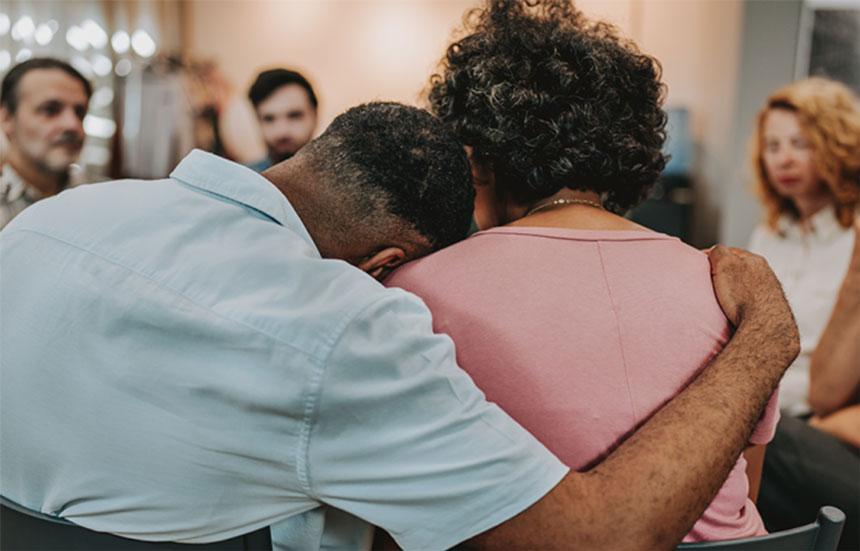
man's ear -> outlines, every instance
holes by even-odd
[[[385,277],[395,268],[404,263],[407,259],[407,254],[402,248],[396,247],[387,247],[362,260],[358,265],[358,268],[366,272],[376,279],[381,281]]]

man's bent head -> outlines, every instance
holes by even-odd
[[[400,264],[451,244],[465,237],[469,228],[474,199],[469,166],[463,147],[440,121],[424,110],[395,103],[376,102],[354,107],[337,117],[320,137],[312,141],[293,159],[270,169],[263,174],[286,192],[324,257],[343,259],[380,278]]]

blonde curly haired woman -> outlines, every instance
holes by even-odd
[[[753,234],[749,249],[767,258],[779,278],[797,318],[801,339],[801,355],[787,371],[780,388],[780,408],[786,413],[767,452],[759,505],[769,529],[774,531],[810,521],[821,504],[838,505],[848,516],[841,548],[857,549],[860,457],[860,247],[860,100],[846,85],[822,78],[811,78],[788,85],[772,94],[760,113],[752,146],[752,159],[757,191],[764,205],[764,220]]]

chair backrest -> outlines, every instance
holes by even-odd
[[[846,518],[844,513],[836,507],[824,506],[819,511],[815,522],[795,528],[769,534],[764,536],[722,541],[714,541],[679,545],[676,551],[783,551],[789,549],[795,551],[836,551]]]
[[[0,497],[0,548],[4,551],[23,551],[56,550],[60,549],[70,551],[153,551],[158,550],[181,551],[272,551],[270,528],[267,527],[245,535],[218,542],[202,544],[185,544],[166,542],[146,542],[124,538],[107,533],[93,531],[57,517],[53,517],[27,509]]]

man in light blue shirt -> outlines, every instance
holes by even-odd
[[[698,517],[730,468],[776,380],[790,361],[791,339],[784,329],[788,311],[762,270],[724,252],[733,277],[717,287],[724,305],[750,313],[739,321],[738,337],[704,375],[592,473],[565,476],[567,468],[478,391],[456,364],[451,339],[433,333],[429,311],[415,296],[377,283],[393,267],[460,239],[467,232],[473,197],[463,150],[428,113],[394,104],[371,104],[350,110],[293,158],[259,175],[244,167],[196,150],[165,180],[112,182],[75,189],[32,206],[0,233],[0,495],[22,507],[63,518],[90,529],[146,541],[213,542],[270,526],[276,549],[367,548],[373,523],[385,528],[406,549],[446,548],[481,534],[480,545],[603,545],[610,541],[652,547],[678,541]],[[664,450],[691,442],[702,448],[664,458]],[[722,408],[708,408],[709,398],[719,394]],[[623,529],[606,506],[622,514]]]

